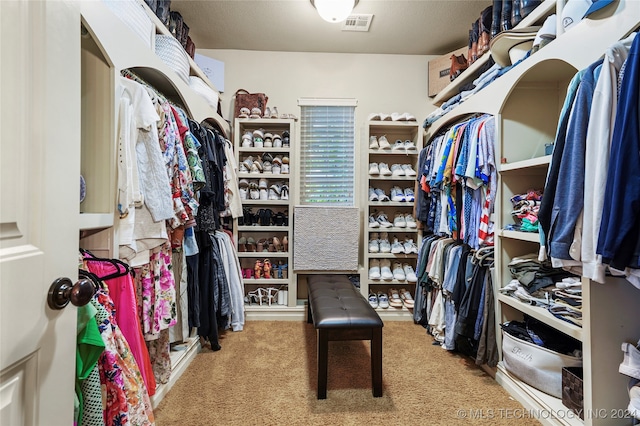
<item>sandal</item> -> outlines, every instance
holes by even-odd
[[[247,247],[246,245],[247,241],[245,237],[243,236],[244,237],[240,237],[238,241],[238,251],[241,252],[245,252],[247,251]]]
[[[257,280],[258,279],[262,278],[263,268],[263,264],[260,260],[256,260],[254,268],[254,276]]]
[[[264,259],[263,266],[264,279],[269,279],[273,277],[271,275],[272,267],[271,263],[269,259]]]

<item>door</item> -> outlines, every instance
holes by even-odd
[[[14,0],[0,2],[0,425],[72,425],[75,365],[76,308],[70,305],[61,310],[51,310],[46,303],[49,285],[58,277],[69,277],[74,283],[77,279],[80,153],[80,16],[75,3],[67,1],[43,1]]]

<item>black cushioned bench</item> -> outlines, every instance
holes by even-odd
[[[317,333],[317,368],[318,380],[317,399],[326,399],[327,387],[328,355],[328,341],[357,340],[371,340],[371,368],[373,397],[382,397],[382,331],[383,323],[376,311],[372,307],[345,275],[313,275],[308,277],[308,322],[313,323]]]

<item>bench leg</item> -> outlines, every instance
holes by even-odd
[[[372,330],[371,349],[371,363],[372,383],[373,397],[382,397],[382,328],[376,328]]]
[[[318,329],[317,332],[317,363],[318,378],[317,399],[326,399],[327,389],[328,359],[328,334],[326,330]]]

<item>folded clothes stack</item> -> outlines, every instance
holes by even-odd
[[[540,288],[534,290],[530,287],[525,287],[518,279],[514,279],[504,287],[499,291],[516,298],[522,302],[546,309],[553,315],[558,318],[578,326],[582,326],[582,287],[580,279],[575,277],[566,277],[552,285]]]
[[[538,190],[530,190],[523,194],[519,194],[512,197],[511,200],[513,207],[511,214],[514,219],[515,224],[509,224],[505,226],[505,230],[511,230],[527,232],[538,232],[538,213],[542,198],[542,191]]]

